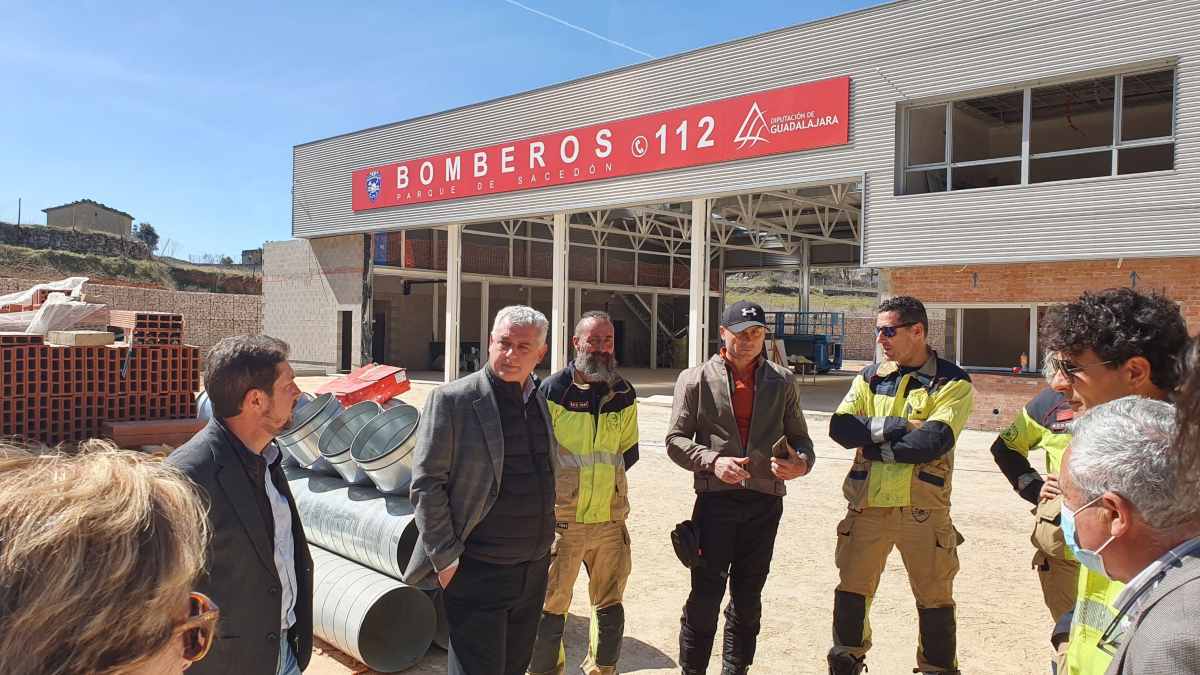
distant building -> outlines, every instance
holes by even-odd
[[[133,216],[125,212],[109,207],[104,204],[88,199],[84,199],[62,205],[43,209],[47,216],[47,226],[68,229],[100,231],[124,237],[131,237],[132,231]]]
[[[263,248],[257,248],[255,249],[243,250],[241,253],[241,264],[244,265],[257,266],[261,267],[263,260]]]

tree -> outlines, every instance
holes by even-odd
[[[138,223],[133,235],[139,240],[143,242],[152,253],[156,251],[160,239],[159,235],[151,224],[146,222]]]
[[[230,256],[226,255],[221,258],[221,264],[227,266],[233,265],[234,263],[233,259]]]

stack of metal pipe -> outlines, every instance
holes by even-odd
[[[278,446],[299,464],[284,467],[314,560],[314,634],[378,672],[398,672],[418,663],[433,643],[446,648],[444,607],[437,594],[405,585],[401,579],[417,541],[417,529],[407,493],[411,477],[410,460],[419,413],[411,406],[395,401],[384,406],[358,404],[344,411],[335,398],[322,395],[296,412],[293,427],[277,439]],[[364,476],[376,485],[364,484]]]

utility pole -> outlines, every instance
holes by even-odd
[[[21,214],[22,202],[21,198],[18,198],[18,215],[16,223],[19,226],[21,223]]]

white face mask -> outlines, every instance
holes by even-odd
[[[1082,547],[1078,542],[1075,519],[1076,514],[1098,503],[1103,496],[1099,496],[1073,512],[1063,501],[1061,508],[1061,525],[1066,543],[1071,549],[1079,562],[1088,568],[1109,578],[1101,554],[1101,553],[1116,537],[1111,535],[1098,549],[1093,551]]]

